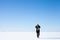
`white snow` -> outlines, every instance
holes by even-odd
[[[60,32],[41,32],[40,37],[41,38],[38,38],[36,37],[36,33],[34,32],[0,32],[0,40],[60,40]]]

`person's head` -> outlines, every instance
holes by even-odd
[[[39,25],[38,23],[37,25]]]

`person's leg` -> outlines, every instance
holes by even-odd
[[[39,38],[39,34],[40,34],[38,29],[37,34],[37,38]]]
[[[37,38],[39,38],[39,33],[37,33]]]

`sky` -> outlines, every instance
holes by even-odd
[[[39,24],[41,27],[41,32],[60,32],[60,0],[0,0],[0,32],[35,32],[35,28],[36,24]]]

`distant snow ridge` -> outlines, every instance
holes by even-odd
[[[60,40],[60,32],[41,32],[40,37],[41,38],[37,38],[36,35],[36,33],[34,32],[0,32],[0,40],[45,40],[49,39],[54,40],[52,39],[56,40],[54,39],[59,40]]]

